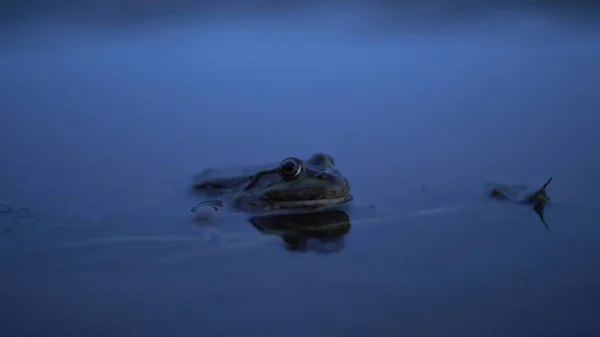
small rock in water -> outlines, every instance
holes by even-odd
[[[221,212],[220,210],[223,206],[223,203],[220,201],[207,201],[205,202],[201,202],[192,207],[190,211],[194,214],[194,219],[198,221],[207,221],[212,220],[220,216]]]
[[[210,221],[215,219],[219,217],[221,212],[217,211],[213,211],[215,210],[211,208],[203,208],[193,212],[193,216],[194,220],[199,221]]]

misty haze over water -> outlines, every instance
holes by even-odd
[[[593,3],[486,2],[486,6],[464,1],[361,6],[348,2],[317,3],[201,2],[142,0],[117,2],[5,2],[0,43],[0,205],[12,202],[39,214],[27,227],[4,215],[1,219],[0,252],[0,311],[2,336],[118,336],[279,335],[368,336],[440,336],[593,336],[600,328],[596,316],[600,299],[600,252],[597,208],[600,165],[600,31]],[[426,210],[468,206],[468,211],[419,217],[373,226],[352,226],[342,251],[327,256],[294,254],[283,249],[281,241],[265,241],[244,250],[223,249],[209,256],[193,253],[166,265],[148,262],[179,254],[186,241],[166,241],[205,235],[207,230],[193,225],[187,213],[196,200],[186,193],[192,175],[208,167],[276,162],[288,156],[306,157],[320,151],[331,154],[351,183],[358,211],[349,215],[356,225],[366,216],[361,207],[374,204],[380,213],[395,216]],[[529,209],[484,203],[481,199],[486,182],[525,184],[534,189],[553,176],[549,192],[555,204],[548,210],[549,233]],[[227,218],[211,230],[243,235],[254,243],[264,237],[246,222]],[[117,238],[165,237],[164,243],[144,244]]]

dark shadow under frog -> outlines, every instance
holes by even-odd
[[[350,218],[348,214],[341,210],[327,210],[308,213],[288,214],[275,214],[249,217],[249,222],[263,234],[280,236],[289,251],[298,252],[302,252],[313,251],[321,253],[329,253],[338,252],[344,249],[344,238],[351,228]]]

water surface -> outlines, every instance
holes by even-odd
[[[353,11],[300,12],[290,16],[239,16],[203,21],[173,21],[102,30],[55,24],[3,36],[0,63],[1,112],[0,137],[0,202],[30,208],[30,214],[0,214],[1,335],[11,336],[165,336],[302,335],[343,336],[594,336],[600,329],[595,313],[600,302],[600,253],[596,212],[600,147],[599,131],[600,39],[593,22],[580,27],[530,14],[508,14],[441,27],[382,28]],[[199,227],[190,220],[189,209],[196,201],[186,193],[190,176],[207,167],[277,161],[288,156],[306,157],[320,150],[331,154],[351,182],[356,201],[349,213],[352,226],[343,239],[343,249],[330,253],[288,251],[280,238],[259,233],[244,217],[228,216],[212,227]],[[549,191],[555,203],[546,210],[549,233],[529,208],[485,201],[483,194],[486,181],[526,184],[534,189],[553,176]]]

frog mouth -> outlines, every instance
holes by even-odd
[[[260,198],[267,204],[267,208],[276,209],[317,209],[329,207],[344,203],[354,199],[350,194],[350,185],[348,181],[345,177],[335,177],[335,180],[326,181],[318,180],[289,185],[285,185],[281,188],[266,189]],[[330,183],[335,181],[335,184]]]
[[[265,197],[273,202],[279,203],[308,202],[321,203],[330,201],[331,200],[335,200],[344,199],[350,193],[350,185],[348,184],[333,187],[331,186],[315,185],[294,186],[279,190],[271,190],[264,194]]]
[[[338,198],[324,199],[302,200],[290,201],[279,201],[273,202],[274,208],[289,209],[318,209],[322,208],[329,207],[341,204],[351,201],[354,198],[350,195],[346,195],[346,196]]]

